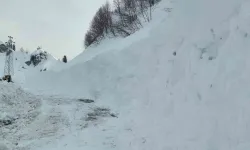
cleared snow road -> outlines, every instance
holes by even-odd
[[[101,118],[110,117],[114,115],[110,113],[109,109],[97,107],[95,106],[93,101],[86,99],[72,99],[64,97],[54,96],[50,96],[34,95],[23,90],[19,87],[13,84],[0,83],[0,95],[1,99],[0,104],[0,145],[5,145],[10,149],[17,150],[21,150],[38,149],[43,146],[57,141],[64,138],[65,136],[69,137],[69,135],[74,136],[80,131],[93,125],[98,124]],[[65,145],[58,145],[61,146],[67,146]],[[1,119],[3,123],[1,125]]]

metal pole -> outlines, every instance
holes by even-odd
[[[6,45],[8,49],[6,53],[5,65],[4,72],[5,77],[7,77],[9,82],[10,80],[11,82],[11,75],[14,75],[13,60],[13,37],[9,36],[8,35],[9,39],[7,43],[6,44]]]

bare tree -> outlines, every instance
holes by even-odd
[[[85,39],[84,44],[86,48],[92,44],[98,44],[104,37],[109,36],[124,36],[124,37],[128,36],[132,34],[141,28],[142,26],[140,18],[143,17],[145,21],[149,22],[152,18],[152,7],[155,3],[156,1],[158,2],[161,0],[113,0],[114,10],[114,11],[111,10],[110,3],[106,2],[102,7],[100,7],[93,18],[89,29],[85,35]],[[140,16],[142,17],[137,17]]]

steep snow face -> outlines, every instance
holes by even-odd
[[[40,73],[25,72],[26,81],[23,86],[34,92],[42,94],[65,95],[72,97],[88,97],[95,100],[98,104],[107,106],[120,113],[117,120],[109,120],[92,128],[87,128],[80,132],[77,128],[72,128],[72,134],[55,140],[41,148],[50,150],[60,147],[60,149],[88,149],[97,150],[101,149],[138,150],[169,150],[192,150],[196,149],[203,150],[245,150],[250,148],[250,122],[249,95],[250,83],[249,79],[250,73],[250,58],[249,26],[250,20],[250,1],[240,0],[184,0],[174,1],[163,0],[156,7],[153,14],[153,21],[147,25],[143,29],[131,36],[124,39],[114,39],[103,43],[97,47],[86,50],[74,60],[59,69],[55,70],[56,66],[52,67],[51,71]]]

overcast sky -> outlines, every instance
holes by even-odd
[[[42,48],[58,58],[62,58],[66,54],[70,59],[78,54],[83,51],[83,45],[84,35],[89,26],[90,21],[98,8],[108,0],[0,0],[0,40],[4,42],[8,39],[7,36],[9,35],[13,36],[16,43],[18,49],[21,47],[29,49],[30,51],[34,51],[38,46],[42,46]]]

